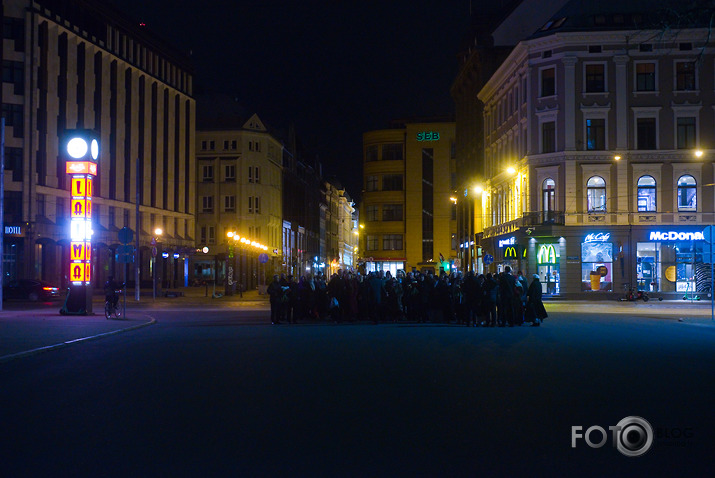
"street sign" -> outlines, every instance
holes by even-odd
[[[457,258],[455,258],[453,263],[454,267],[458,268],[461,267],[461,259]]]
[[[127,244],[131,242],[133,238],[133,231],[127,227],[123,227],[118,233],[118,237],[120,242],[123,244]]]
[[[259,254],[258,259],[259,263],[264,264],[268,262],[269,261],[269,257],[268,254],[264,253],[260,253],[262,254]]]
[[[134,258],[133,255],[123,254],[117,254],[116,257],[116,261],[119,263],[125,264],[132,263],[134,262]]]
[[[129,245],[122,245],[117,248],[117,253],[120,254],[129,254],[129,255],[133,254],[134,250],[133,246]]]
[[[157,256],[157,252],[158,252],[156,247],[152,247],[151,252],[152,256],[155,257]]]
[[[150,242],[152,246],[155,246],[157,243],[156,237],[152,237],[151,242]]]
[[[483,262],[485,265],[489,265],[494,262],[494,257],[491,255],[490,254],[486,254],[483,258]]]

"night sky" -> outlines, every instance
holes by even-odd
[[[236,98],[246,109],[257,112],[268,125],[283,129],[290,123],[295,124],[298,135],[306,146],[318,153],[326,175],[336,175],[354,198],[360,195],[362,132],[386,127],[394,119],[452,114],[454,109],[449,90],[458,70],[457,55],[461,41],[469,29],[469,0],[441,2],[421,0],[359,1],[327,0],[266,0],[260,1],[238,0],[111,0],[117,7],[129,16],[145,22],[155,32],[183,51],[190,52],[195,69],[195,93],[224,93]]]

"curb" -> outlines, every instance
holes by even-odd
[[[103,333],[97,335],[74,339],[57,344],[33,349],[0,357],[0,364],[54,350],[56,350],[67,347],[74,344],[91,341],[118,334],[135,330],[155,324],[157,322],[155,318],[147,315],[151,320],[145,323],[139,324],[126,328]]]

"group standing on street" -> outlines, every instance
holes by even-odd
[[[329,278],[321,273],[302,276],[297,280],[291,275],[274,275],[267,291],[270,299],[272,324],[286,323],[292,324],[302,321],[333,321],[337,323],[368,320],[374,323],[407,321],[421,323],[429,322],[454,323],[467,326],[504,327],[520,326],[527,323],[538,327],[547,316],[542,300],[542,285],[538,275],[534,274],[530,285],[520,270],[514,276],[507,265],[502,273],[477,275],[473,272],[436,275],[430,272],[399,272],[393,277],[389,271],[370,272],[366,275],[350,271],[340,270]]]

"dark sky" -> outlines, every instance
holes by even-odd
[[[318,152],[326,174],[335,174],[355,197],[360,195],[362,132],[385,128],[391,119],[451,114],[454,108],[448,91],[457,71],[456,55],[469,24],[469,0],[428,1],[420,0],[347,1],[341,0],[206,0],[197,2],[185,0],[112,0],[127,15],[145,21],[150,28],[184,51],[190,51],[195,68],[196,92],[228,93],[248,109],[257,112],[268,124],[282,128],[292,121],[304,143]]]

